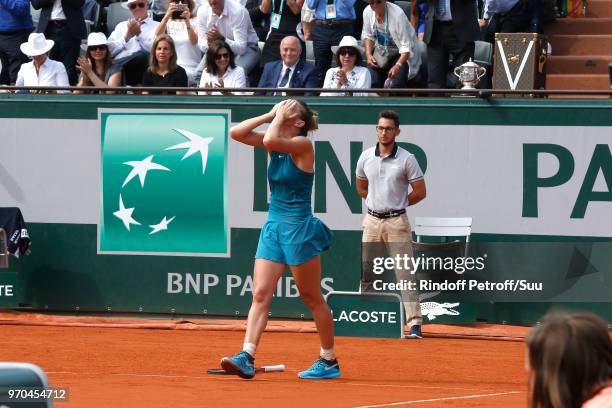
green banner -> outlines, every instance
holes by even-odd
[[[229,126],[267,111],[279,98],[171,96],[41,95],[0,95],[0,124],[3,146],[0,150],[0,201],[6,206],[20,206],[32,237],[33,255],[11,260],[11,271],[18,271],[20,302],[38,310],[91,312],[166,313],[197,315],[246,316],[253,292],[252,269],[259,233],[267,215],[269,191],[266,180],[267,152],[227,140]],[[612,100],[518,100],[443,98],[305,98],[320,117],[319,130],[314,134],[315,166],[313,212],[334,231],[332,247],[322,255],[321,292],[358,290],[361,267],[361,225],[366,208],[355,189],[355,167],[361,152],[375,144],[377,114],[390,106],[401,116],[400,144],[415,154],[425,173],[428,197],[407,210],[411,222],[417,217],[473,217],[469,257],[486,257],[484,273],[467,273],[442,279],[441,283],[466,281],[470,296],[452,290],[452,286],[432,286],[439,281],[426,275],[421,281],[432,281],[421,294],[424,324],[481,320],[520,323],[534,323],[542,311],[554,304],[588,308],[609,319],[612,315],[611,264],[612,148],[609,136],[612,125]],[[286,274],[279,280],[270,312],[273,318],[310,318],[291,275]],[[34,129],[45,129],[45,139]]]
[[[16,272],[0,271],[0,308],[11,308],[19,306],[18,277]]]
[[[376,294],[349,292],[330,292],[326,299],[331,310],[334,322],[334,331],[336,335],[341,336],[388,338],[403,338],[404,320],[402,310],[401,296],[394,294]]]

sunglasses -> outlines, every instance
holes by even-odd
[[[92,46],[88,47],[88,50],[91,51],[101,51],[106,50],[106,45],[95,45],[97,46]]]
[[[229,53],[225,53],[221,54],[216,54],[215,59],[218,60],[225,59],[229,59],[230,57]]]
[[[340,49],[339,51],[339,55],[343,55],[354,56],[356,55],[356,51],[354,49],[350,48],[346,48],[344,49]]]
[[[144,2],[140,2],[135,4],[134,3],[130,4],[129,7],[130,10],[135,10],[137,8],[145,8],[145,4]]]

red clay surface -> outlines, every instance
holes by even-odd
[[[430,336],[422,340],[374,339],[338,337],[336,347],[343,375],[341,379],[324,381],[297,380],[297,372],[312,364],[319,351],[318,338],[310,323],[292,322],[271,322],[272,331],[265,333],[257,353],[256,365],[286,364],[287,370],[282,373],[258,374],[254,380],[244,380],[231,376],[214,376],[205,374],[206,368],[217,368],[220,357],[234,353],[241,348],[243,323],[235,321],[206,321],[182,322],[158,320],[53,317],[30,314],[0,313],[0,361],[32,362],[46,370],[52,386],[69,388],[69,403],[57,403],[56,407],[207,407],[211,406],[286,407],[353,407],[376,406],[479,407],[526,407],[526,375],[524,371],[524,346],[521,339],[526,329],[485,325],[466,327],[429,325],[424,332]],[[515,339],[515,341],[497,341],[493,338]],[[193,330],[170,330],[174,328],[187,328]]]

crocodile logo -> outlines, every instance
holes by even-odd
[[[459,303],[451,303],[443,302],[445,303],[429,302],[422,302],[421,307],[422,315],[426,316],[430,320],[434,320],[437,316],[446,315],[456,316],[461,313],[453,309],[457,307],[461,304]]]

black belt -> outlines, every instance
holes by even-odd
[[[354,22],[353,20],[349,19],[341,19],[323,20],[317,19],[312,21],[313,24],[317,25],[321,25],[332,26],[337,25],[350,24]]]
[[[368,209],[368,214],[380,219],[384,219],[397,217],[407,212],[405,209],[398,210],[394,210],[382,213],[378,212]]]
[[[63,20],[50,20],[49,23],[59,26],[63,26],[67,24],[67,22],[64,18]]]

